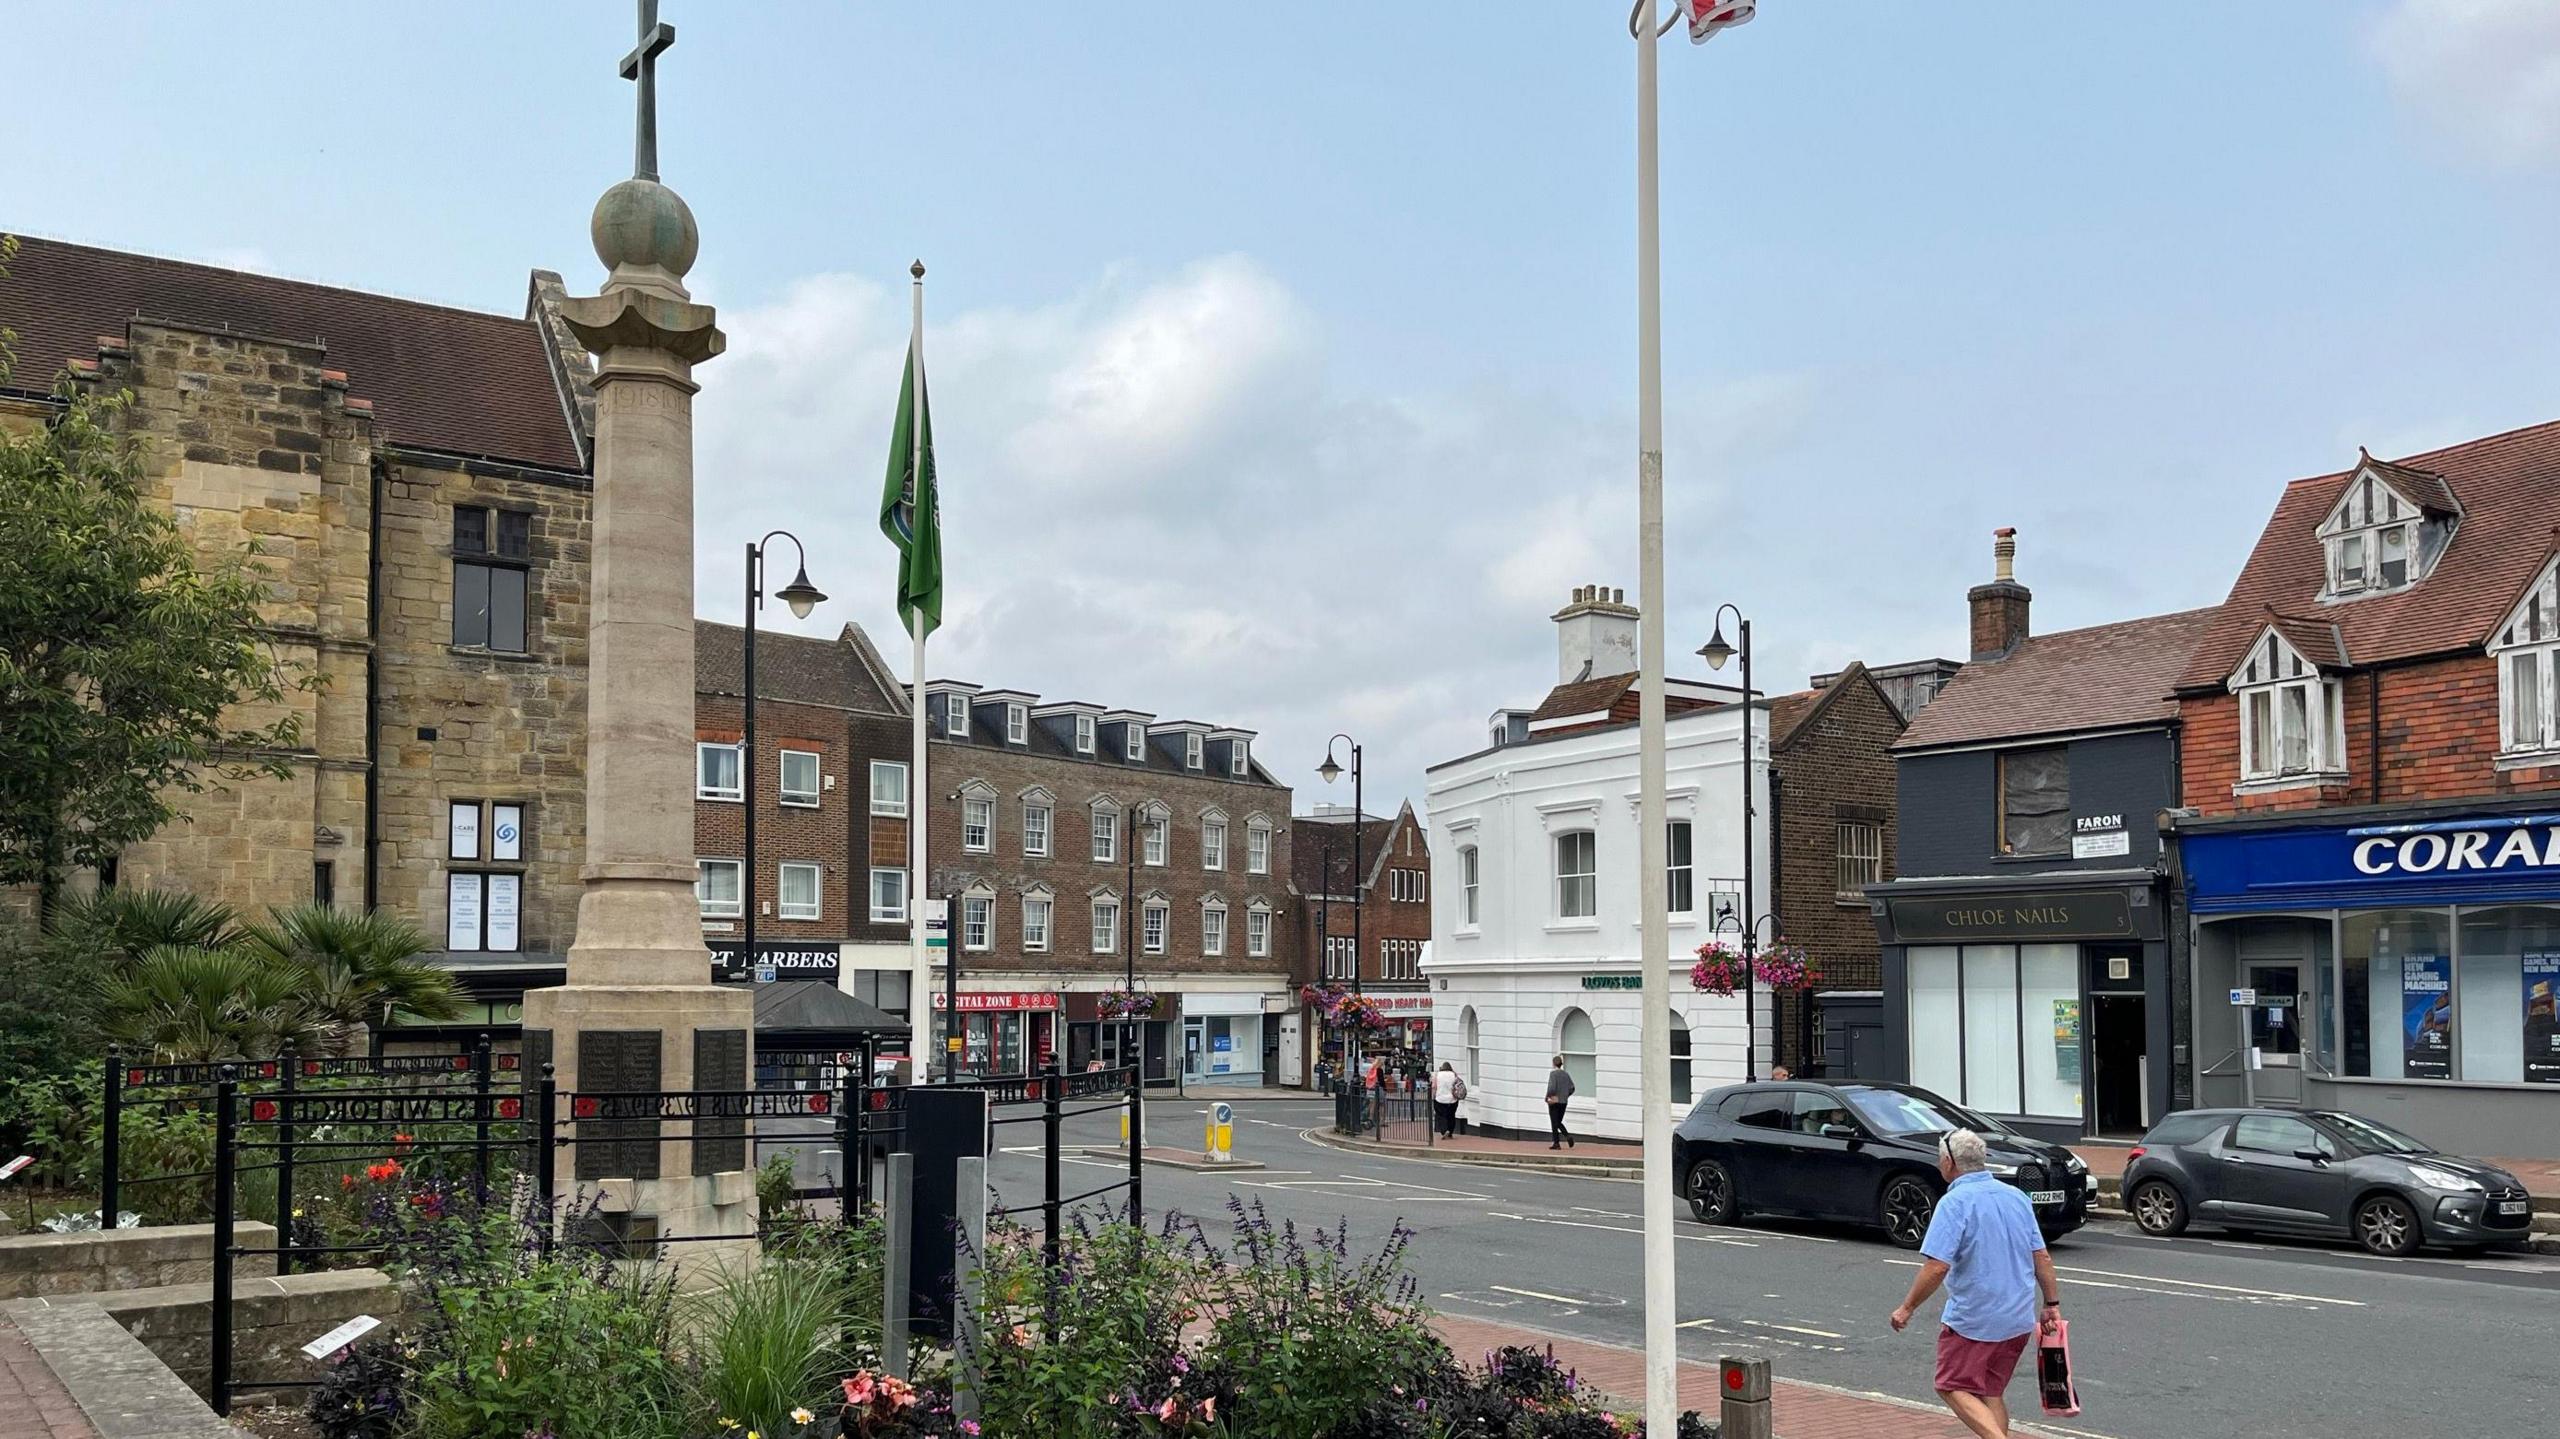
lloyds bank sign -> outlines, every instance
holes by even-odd
[[[2217,829],[2185,833],[2178,842],[2192,910],[2199,913],[2366,907],[2419,903],[2527,901],[2560,898],[2560,814],[2526,814],[2394,824],[2304,825],[2243,830]]]

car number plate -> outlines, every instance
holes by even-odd
[[[2034,1205],[2059,1205],[2064,1203],[2066,1196],[2064,1191],[2056,1190],[2047,1190],[2043,1191],[2031,1191],[2028,1196]]]
[[[2498,1212],[2503,1215],[2520,1215],[2528,1212],[2528,1201],[2522,1200],[2505,1200],[2499,1202]]]

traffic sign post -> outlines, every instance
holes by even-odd
[[[1215,1102],[1207,1112],[1206,1135],[1204,1158],[1212,1162],[1228,1162],[1232,1157],[1232,1139],[1234,1116],[1232,1105],[1226,1102]]]

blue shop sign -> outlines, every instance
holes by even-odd
[[[2179,843],[2191,910],[2198,914],[2430,904],[2516,902],[2560,898],[2560,815],[2540,814],[2393,824],[2301,826],[2255,831],[2204,831],[2181,834]]]

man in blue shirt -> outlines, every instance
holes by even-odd
[[[2004,1394],[2030,1336],[2060,1321],[2058,1281],[2031,1204],[2022,1192],[1986,1173],[1986,1144],[1979,1134],[1959,1128],[1940,1137],[1938,1162],[1947,1188],[1937,1204],[1920,1250],[1925,1260],[1902,1305],[1890,1317],[1893,1330],[1903,1330],[1919,1306],[1943,1283],[1948,1291],[1938,1341],[1934,1387],[1953,1413],[1982,1439],[2002,1439],[2010,1433],[2010,1417]]]

